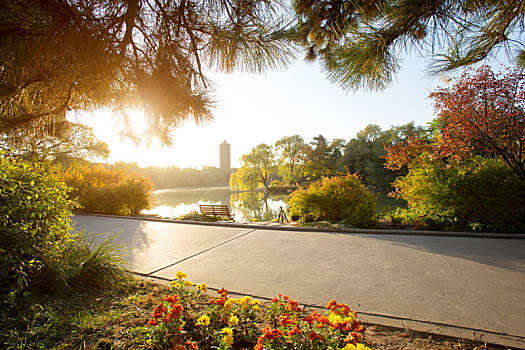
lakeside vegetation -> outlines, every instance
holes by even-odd
[[[106,108],[121,116],[122,133],[141,141],[129,128],[131,110],[142,109],[147,120],[144,136],[170,144],[174,130],[189,119],[201,124],[214,118],[214,85],[207,76],[215,70],[228,74],[236,70],[259,73],[289,65],[301,51],[308,61],[320,61],[329,79],[347,89],[382,90],[392,82],[400,68],[402,54],[414,50],[428,57],[434,74],[454,71],[494,56],[499,52],[525,69],[525,50],[521,39],[525,26],[525,10],[522,2],[484,1],[340,1],[296,0],[289,2],[258,0],[226,1],[1,1],[0,74],[0,346],[10,349],[37,348],[127,347],[195,349],[200,343],[224,349],[243,344],[245,334],[253,347],[294,348],[319,348],[318,344],[353,350],[358,347],[362,330],[345,305],[329,302],[332,315],[299,319],[296,303],[280,295],[273,310],[270,306],[269,328],[258,329],[252,322],[254,307],[242,299],[234,305],[224,289],[211,306],[192,297],[180,275],[175,294],[161,300],[152,311],[155,296],[129,284],[129,275],[123,268],[119,249],[109,240],[96,247],[82,234],[73,234],[69,223],[74,209],[133,215],[150,206],[151,181],[118,166],[91,165],[84,160],[107,156],[108,146],[96,140],[82,113]],[[432,228],[518,232],[525,230],[525,121],[525,77],[520,69],[497,75],[484,66],[477,72],[467,72],[451,86],[432,93],[438,116],[428,128],[407,125],[383,131],[372,125],[348,143],[338,139],[329,141],[319,134],[309,145],[296,135],[276,141],[275,146],[262,144],[242,157],[243,165],[231,177],[208,168],[208,173],[182,170],[178,184],[151,169],[152,178],[161,186],[193,186],[199,183],[230,183],[233,188],[297,189],[291,208],[306,225],[309,220],[343,220],[355,225],[371,225],[372,191],[389,191],[392,183],[396,194],[408,201],[408,209],[386,214],[393,222],[413,223]],[[101,291],[120,292],[131,289],[124,302],[142,301],[120,313],[119,302]],[[138,315],[145,309],[156,321],[148,325]],[[228,302],[242,317],[225,313]],[[181,318],[184,313],[206,312],[200,317]],[[182,339],[181,326],[196,338]],[[273,146],[279,153],[275,162]]]

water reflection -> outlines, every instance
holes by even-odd
[[[190,212],[193,210],[199,211],[199,204],[225,204],[229,205],[235,215],[235,221],[241,222],[246,221],[271,221],[278,218],[279,210],[280,207],[287,208],[288,195],[271,195],[263,193],[246,192],[240,193],[231,192],[229,187],[214,187],[216,188],[176,189],[162,190],[154,192],[154,203],[152,209],[142,212],[146,214],[155,214],[167,217],[176,217]]]
[[[279,210],[280,207],[287,208],[287,204],[289,199],[287,195],[277,195],[261,193],[247,192],[238,193],[232,192],[229,187],[215,187],[211,188],[175,189],[161,190],[154,192],[154,201],[153,208],[142,213],[160,215],[166,217],[177,217],[188,213],[194,210],[199,212],[199,204],[218,204],[229,205],[235,215],[235,221],[239,222],[254,221],[271,221],[278,218]],[[406,207],[406,202],[390,198],[383,194],[377,197],[375,212],[387,212],[398,207]]]

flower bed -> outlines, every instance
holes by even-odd
[[[208,297],[206,283],[195,285],[187,279],[187,275],[179,271],[176,275],[176,279],[169,284],[172,286],[170,295],[165,296],[162,302],[156,306],[148,323],[153,329],[151,340],[154,345],[168,349],[243,349],[252,348],[256,350],[269,349],[318,349],[371,350],[363,344],[365,328],[346,304],[338,303],[334,300],[329,301],[326,306],[329,313],[324,316],[316,312],[305,313],[297,301],[280,294],[265,308],[261,308],[259,301],[247,296],[235,299],[230,297],[227,290],[221,289],[216,292],[220,295],[216,297]]]

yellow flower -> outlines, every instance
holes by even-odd
[[[205,283],[201,283],[203,284],[198,284],[196,287],[198,290],[204,293],[207,293],[208,290],[207,287]]]
[[[229,322],[235,325],[238,325],[239,321],[239,318],[237,316],[233,315],[232,315],[229,320]]]
[[[190,281],[184,281],[183,284],[185,286],[193,286],[193,283]]]
[[[255,299],[250,303],[253,305],[260,305],[260,301],[256,299]]]
[[[181,271],[178,271],[176,274],[176,278],[180,280],[186,278],[187,278],[187,274]]]
[[[356,346],[352,344],[348,344],[343,348],[340,350],[371,350],[370,348],[365,346],[366,345],[361,344],[357,344],[357,346]]]
[[[232,336],[233,334],[233,330],[230,328],[226,327],[222,329],[221,332],[227,336]]]
[[[238,303],[241,305],[242,309],[248,309],[250,305],[251,298],[248,296],[244,296],[238,300]]]
[[[173,280],[175,281],[171,281],[169,284],[174,287],[176,288],[181,286],[180,285],[177,281]]]
[[[200,316],[202,317],[199,317],[196,323],[196,325],[204,325],[208,326],[210,323],[210,318],[208,316],[204,315]]]
[[[233,343],[233,337],[230,335],[225,335],[223,338],[223,343],[227,345],[228,349]]]
[[[234,303],[236,303],[236,300],[231,298],[229,299],[225,302],[224,307],[223,307],[225,311],[227,311],[231,310],[231,307],[232,309]]]
[[[259,306],[257,305],[256,304],[253,308],[254,311],[259,312],[261,310]]]

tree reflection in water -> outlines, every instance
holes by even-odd
[[[288,196],[284,195],[273,195],[261,192],[257,193],[253,192],[231,192],[227,186],[223,188],[214,188],[178,189],[162,190],[154,192],[154,202],[151,210],[142,212],[145,214],[155,214],[167,217],[176,217],[188,213],[193,210],[199,211],[199,204],[226,204],[230,206],[232,211],[235,215],[235,221],[239,222],[250,221],[270,221],[278,219],[279,207],[287,208]]]

